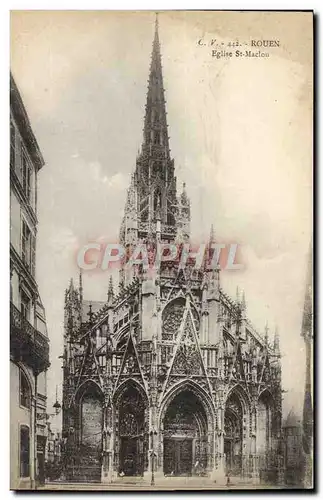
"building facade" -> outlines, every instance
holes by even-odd
[[[49,343],[47,333],[45,313],[40,297],[36,280],[37,199],[37,172],[43,167],[44,162],[35,137],[32,131],[26,111],[18,89],[11,74],[10,76],[10,463],[10,484],[12,489],[34,488],[36,478],[42,476],[44,467],[46,435],[46,370],[49,365]]]
[[[306,284],[301,335],[303,336],[305,344],[305,380],[302,429],[303,433],[303,451],[305,459],[304,472],[304,486],[310,489],[313,485],[313,435],[314,425],[313,402],[313,386],[312,382],[313,378],[313,308],[312,304],[313,300],[312,289],[313,274],[312,251],[311,245],[309,253],[306,280]]]
[[[292,409],[283,423],[284,459],[284,481],[286,486],[295,487],[301,487],[304,480],[304,462],[302,426],[301,421],[294,412]]]
[[[63,437],[66,441],[65,468],[68,480],[114,481],[118,475],[151,477],[204,475],[221,482],[227,475],[279,481],[282,469],[281,412],[281,370],[278,332],[270,342],[267,327],[261,336],[248,320],[246,303],[244,295],[233,300],[226,295],[220,284],[220,269],[204,265],[198,270],[189,260],[184,269],[176,262],[164,260],[154,269],[135,266],[132,272],[120,269],[119,291],[116,295],[111,277],[107,300],[105,304],[83,301],[82,275],[78,284],[71,283],[65,294],[63,413]],[[156,21],[149,78],[142,147],[138,154],[128,193],[120,234],[120,244],[130,249],[141,243],[148,244],[152,256],[159,243],[183,245],[190,242],[190,202],[184,187],[178,196],[174,162],[170,153],[158,28]],[[215,240],[212,230],[210,240],[206,246],[205,262],[213,258]]]

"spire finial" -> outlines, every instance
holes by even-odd
[[[155,33],[159,34],[158,33],[159,23],[158,16],[158,12],[156,12],[155,15]]]

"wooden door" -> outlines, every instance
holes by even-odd
[[[178,475],[187,476],[192,475],[192,439],[186,439],[178,441],[178,456],[177,467]]]

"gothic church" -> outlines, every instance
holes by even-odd
[[[172,262],[165,261],[153,272],[147,272],[140,267],[131,275],[120,269],[119,293],[115,294],[111,278],[106,304],[83,300],[82,276],[78,287],[71,282],[65,294],[64,350],[63,361],[63,434],[65,441],[65,471],[67,480],[113,482],[120,476],[140,476],[149,481],[167,476],[205,476],[219,481],[227,475],[278,481],[281,473],[281,369],[278,332],[270,343],[267,328],[261,336],[247,319],[245,298],[229,299],[220,286],[220,269],[196,269],[188,264],[183,270]],[[178,197],[174,161],[170,155],[158,28],[156,20],[145,113],[143,141],[129,189],[120,234],[120,243],[126,247],[142,242],[153,245],[157,242],[184,243],[190,239],[190,202],[184,188]],[[211,232],[209,253],[215,240]]]

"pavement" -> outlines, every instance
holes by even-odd
[[[115,482],[109,483],[86,483],[48,482],[43,486],[38,488],[38,490],[57,491],[125,491],[153,491],[172,491],[195,490],[199,491],[204,490],[239,490],[272,489],[283,489],[283,488],[270,485],[256,485],[239,479],[235,480],[231,479],[230,485],[220,485],[208,478],[198,478],[168,477],[166,478],[160,478],[155,480],[155,485],[152,486],[149,480],[141,478],[118,478]]]

